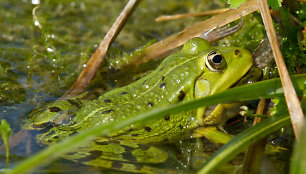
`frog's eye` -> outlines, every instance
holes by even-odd
[[[206,62],[205,61],[207,67],[208,67],[210,71],[220,71],[222,70],[224,66],[223,65],[225,64],[225,60],[221,53],[217,51],[212,51],[208,53],[207,57]]]

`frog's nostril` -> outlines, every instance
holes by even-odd
[[[236,55],[237,55],[241,52],[239,50],[235,50],[234,53]]]

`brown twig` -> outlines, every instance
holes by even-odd
[[[79,94],[86,88],[93,77],[94,77],[95,73],[99,67],[102,62],[105,55],[109,47],[112,42],[117,36],[121,30],[128,18],[134,10],[134,9],[140,1],[141,0],[129,0],[129,1],[114,23],[104,38],[95,52],[92,56],[79,76],[77,80],[73,85],[61,98],[61,99],[71,97]]]
[[[299,133],[301,129],[303,123],[304,115],[300,106],[298,98],[294,89],[288,72],[277,42],[275,31],[274,27],[273,26],[272,19],[269,12],[269,8],[266,0],[257,0],[261,14],[267,33],[272,49],[275,61],[278,68],[278,70],[282,84],[286,101],[291,119],[293,130],[298,141],[299,137]]]
[[[204,12],[188,13],[184,14],[168,15],[164,15],[159,17],[155,19],[156,22],[160,22],[164,21],[173,20],[184,18],[193,17],[204,16],[209,15],[213,15],[225,12],[226,11],[230,9],[228,8],[221,8],[223,9],[209,10]]]

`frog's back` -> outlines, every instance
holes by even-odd
[[[124,87],[116,89],[107,93],[84,107],[77,115],[77,120],[86,120],[88,125],[84,126],[85,122],[79,124],[86,128],[108,122],[120,120],[124,118],[132,117],[149,110],[153,108],[161,107],[187,100],[193,99],[193,89],[192,87],[197,77],[202,73],[197,64],[198,56],[190,57],[183,54],[185,53],[179,53],[167,58],[158,68],[148,75],[134,83]],[[150,137],[154,137],[154,142],[157,137],[164,139],[167,137],[162,135],[173,132],[179,132],[191,124],[189,119],[185,112],[174,116],[168,115],[164,117],[164,119],[154,121],[141,126],[139,125],[133,125],[119,132],[124,132],[124,135],[119,136],[118,139],[141,139],[142,143],[144,141],[151,142]],[[193,111],[190,111],[189,115],[190,117]],[[117,136],[116,134],[111,137]]]
[[[154,108],[162,107],[192,99],[193,97],[193,86],[197,78],[203,73],[198,65],[199,55],[192,56],[181,52],[171,56],[164,60],[158,68],[143,78],[127,86],[115,89],[106,93],[98,99],[87,103],[77,112],[68,124],[57,126],[57,128],[51,128],[49,132],[60,132],[57,134],[47,134],[41,135],[40,140],[46,143],[60,140],[70,135],[93,126],[98,126],[104,123],[116,121],[135,116]],[[182,135],[187,127],[190,128],[195,124],[193,120],[194,110],[175,115],[168,115],[161,119],[153,121],[140,125],[132,125],[111,135],[112,139],[124,139],[145,142],[143,143],[157,142],[169,139],[166,137],[171,137],[170,140]],[[62,131],[55,131],[59,129]]]

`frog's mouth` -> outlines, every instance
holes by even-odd
[[[229,88],[231,88],[240,86],[253,83],[259,81],[262,77],[262,71],[260,69],[253,67],[251,67],[246,74]]]

